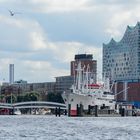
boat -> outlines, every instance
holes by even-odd
[[[19,109],[15,109],[14,111],[14,115],[21,115],[21,111]]]
[[[77,115],[77,105],[81,105],[83,106],[83,110],[88,110],[89,106],[93,107],[98,106],[99,109],[105,107],[109,109],[115,109],[115,104],[116,104],[114,95],[111,91],[109,80],[107,77],[102,84],[93,83],[94,80],[89,76],[92,74],[90,74],[88,66],[86,72],[84,72],[84,68],[81,68],[81,62],[79,62],[76,71],[75,82],[69,90],[63,92],[62,97],[66,105],[68,111],[69,106],[70,104],[70,114],[74,116],[75,115]]]

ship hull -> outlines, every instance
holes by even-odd
[[[63,93],[62,96],[68,110],[69,105],[71,106],[70,110],[71,114],[76,115],[77,111],[77,105],[81,105],[80,104],[82,105],[84,110],[88,110],[89,106],[90,104],[90,106],[94,106],[97,105],[100,109],[100,107],[105,106],[109,108],[110,109],[115,109],[115,102],[112,100],[113,98],[112,94],[110,97],[108,96],[100,98],[97,98],[93,95],[86,95],[71,93]]]

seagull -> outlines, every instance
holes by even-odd
[[[8,10],[11,16],[14,16],[16,14],[20,14],[22,13],[16,12],[14,12],[10,10]]]

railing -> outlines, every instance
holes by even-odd
[[[30,102],[22,102],[10,104],[8,103],[0,103],[0,108],[6,108],[10,109],[15,108],[43,108],[47,107],[48,108],[52,108],[61,107],[63,109],[67,108],[66,107],[66,105],[61,103],[51,102],[36,101],[32,101]]]

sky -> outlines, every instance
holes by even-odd
[[[113,37],[116,41],[120,41],[126,29],[127,25],[135,26],[138,21],[140,21],[140,0],[94,0],[0,0],[0,81],[5,82],[9,82],[9,64],[14,64],[15,68],[15,81],[20,79],[28,81],[29,83],[46,82],[51,82],[55,81],[55,77],[60,76],[70,75],[70,61],[74,60],[74,54],[80,54],[88,53],[93,54],[94,60],[97,60],[97,73],[99,79],[101,78],[102,68],[102,43],[108,43]],[[9,9],[16,13],[17,12],[14,16],[10,16]]]

